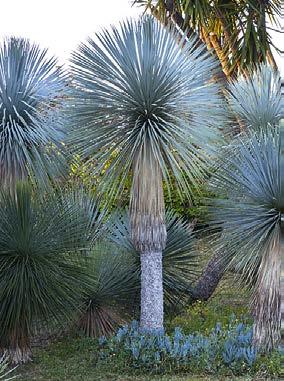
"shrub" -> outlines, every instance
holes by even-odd
[[[215,303],[197,301],[197,302],[187,308],[182,314],[178,315],[167,321],[167,328],[171,331],[177,326],[181,327],[185,333],[198,332],[209,333],[216,325],[219,321],[223,327],[229,327],[232,315],[238,320],[247,323],[251,323],[251,319],[248,313],[248,308],[242,305],[227,305],[224,303],[213,304]]]
[[[137,268],[134,264],[133,258],[123,252],[118,251],[113,245],[104,243],[98,243],[89,254],[88,269],[89,276],[92,280],[90,287],[85,290],[84,307],[77,324],[80,331],[87,336],[92,337],[98,337],[102,335],[106,335],[113,334],[117,327],[125,322],[124,318],[128,315],[127,312],[133,305],[139,281],[137,274]]]
[[[12,362],[27,362],[30,358],[30,339],[37,330],[46,329],[57,323],[62,324],[74,317],[74,312],[78,312],[84,290],[89,284],[89,279],[86,275],[85,263],[78,254],[81,249],[85,248],[90,228],[90,221],[82,207],[77,205],[68,197],[52,194],[42,195],[35,191],[27,184],[18,183],[14,193],[0,190],[0,268],[1,272],[0,285],[0,319],[1,323],[0,342],[0,348],[8,351]]]
[[[223,328],[221,324],[217,324],[208,335],[197,333],[187,335],[177,326],[171,336],[162,331],[147,331],[139,329],[138,323],[134,321],[131,325],[120,328],[115,335],[109,340],[102,336],[99,342],[99,354],[97,366],[108,366],[111,361],[113,371],[117,368],[140,373],[173,373],[181,372],[219,374],[229,374],[240,375],[250,372],[254,374],[257,370],[256,364],[260,364],[257,351],[252,344],[252,327],[232,320],[227,330]],[[273,372],[277,372],[274,366]]]

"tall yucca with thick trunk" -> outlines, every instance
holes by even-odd
[[[64,137],[61,108],[66,86],[66,75],[62,69],[58,67],[56,58],[48,57],[47,51],[42,49],[25,39],[12,37],[0,45],[0,181],[2,186],[13,187],[18,180],[22,180],[31,175],[38,180],[46,180],[50,175],[59,174],[62,167],[63,157],[60,153],[62,149],[62,141]]]
[[[214,242],[216,249],[226,252],[226,262],[243,274],[244,279],[250,284],[253,290],[252,309],[254,320],[254,341],[256,346],[265,351],[269,351],[277,347],[280,340],[281,300],[280,279],[281,257],[281,213],[283,213],[283,201],[281,197],[280,183],[283,169],[280,164],[280,146],[279,127],[268,126],[266,130],[255,132],[237,139],[228,150],[213,181],[217,193],[222,194],[222,199],[216,199],[211,207],[215,223],[223,227],[223,233],[221,239]]]
[[[215,201],[212,210],[215,223],[223,225],[223,233],[220,240],[215,241],[216,250],[226,253],[223,258],[225,262],[242,273],[245,280],[252,285],[253,292],[252,309],[254,316],[254,340],[257,347],[267,351],[277,347],[280,339],[281,301],[280,279],[281,257],[281,214],[283,217],[283,158],[281,154],[280,121],[282,113],[281,106],[280,78],[277,72],[262,64],[255,72],[250,72],[250,75],[230,84],[228,95],[228,101],[230,109],[242,122],[245,127],[245,132],[228,147],[213,179],[213,183],[216,193],[221,195],[222,199]]]
[[[231,114],[232,133],[234,129],[235,120],[238,120],[242,127],[243,133],[254,130],[259,130],[270,125],[269,129],[273,129],[274,125],[278,125],[283,107],[281,109],[280,77],[278,72],[274,70],[269,66],[264,65],[260,65],[256,70],[248,72],[246,76],[241,76],[235,81],[230,82],[226,94],[228,104]],[[196,299],[206,300],[211,297],[223,276],[227,266],[223,260],[223,250],[219,251],[217,249],[208,263],[194,289],[193,296]]]
[[[188,194],[188,177],[195,184],[203,173],[204,158],[201,157],[198,146],[213,138],[222,113],[222,102],[218,93],[219,87],[210,80],[215,71],[216,64],[210,55],[192,39],[181,38],[174,30],[166,29],[152,18],[142,18],[138,22],[126,21],[117,28],[113,27],[98,34],[80,47],[72,56],[72,72],[74,80],[73,98],[70,110],[73,115],[73,132],[71,138],[71,144],[76,147],[76,152],[86,158],[95,159],[97,163],[96,173],[103,173],[101,192],[108,192],[110,200],[119,195],[124,187],[126,179],[132,176],[132,185],[130,199],[131,236],[134,245],[141,255],[141,326],[154,329],[163,327],[162,251],[166,245],[165,211],[163,189],[162,185],[165,181],[169,188],[174,185],[171,181],[172,177],[180,190]]]

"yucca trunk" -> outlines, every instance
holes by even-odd
[[[165,211],[162,181],[162,173],[158,162],[149,148],[143,147],[135,163],[130,205],[131,237],[135,248],[140,252],[141,270],[141,315],[140,322],[141,328],[154,329],[163,329],[163,286],[162,263],[162,251],[165,247],[166,241]]]
[[[14,330],[14,332],[9,335],[9,337],[2,338],[1,352],[6,353],[9,357],[9,361],[13,364],[23,364],[31,361],[32,356],[29,333],[21,327],[18,328]]]
[[[254,323],[253,330],[253,335],[254,345],[263,352],[268,352],[276,348],[279,344],[280,340],[281,314],[281,310],[280,306],[281,302],[280,277],[281,257],[280,226],[275,237],[270,244],[270,246],[262,262],[256,284],[256,290],[254,295],[253,304]]]
[[[196,284],[192,292],[192,299],[195,300],[207,301],[213,294],[218,286],[224,274],[226,266],[225,266],[224,262],[220,260],[222,253],[217,251],[208,262]]]

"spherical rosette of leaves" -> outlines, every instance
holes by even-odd
[[[256,128],[266,127],[268,122],[272,126],[277,125],[283,113],[281,103],[280,77],[279,73],[269,66],[262,64],[255,71],[250,71],[248,76],[242,76],[236,81],[231,82],[228,87],[227,97],[230,109],[236,115],[243,125],[243,127]]]
[[[10,186],[18,180],[22,180],[30,175],[34,176],[38,179],[45,179],[48,175],[60,173],[63,162],[61,152],[64,133],[61,110],[66,84],[66,73],[59,67],[55,58],[49,58],[46,50],[42,50],[36,45],[23,38],[12,37],[4,41],[0,48],[0,177],[1,183]]]
[[[86,250],[91,242],[93,226],[85,208],[79,203],[75,203],[71,200],[83,200],[80,194],[76,197],[53,193],[42,195],[32,189],[30,185],[17,183],[15,191],[0,190],[0,268],[1,272],[0,287],[0,318],[1,322],[0,345],[1,350],[8,350],[12,361],[17,363],[29,361],[31,355],[30,350],[31,339],[35,332],[45,331],[58,325],[65,327],[79,312],[84,293],[92,283],[87,272],[88,263],[81,252]],[[93,209],[89,203],[88,210]]]
[[[217,64],[208,51],[195,40],[181,35],[173,28],[166,28],[150,17],[144,17],[136,21],[128,20],[115,27],[103,31],[79,46],[78,50],[73,53],[71,60],[71,69],[73,84],[69,110],[73,127],[70,137],[70,144],[81,157],[96,160],[95,173],[105,171],[102,184],[108,192],[109,198],[120,194],[126,180],[132,173],[134,163],[142,156],[144,151],[149,153],[147,165],[154,166],[158,163],[164,180],[171,184],[173,178],[178,187],[188,193],[187,175],[194,185],[205,167],[203,159],[198,147],[208,147],[208,142],[215,138],[223,116],[224,110],[219,87],[212,79],[217,69]]]

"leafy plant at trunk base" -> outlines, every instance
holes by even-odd
[[[170,373],[230,375],[232,376],[258,373],[262,361],[262,372],[268,368],[263,359],[254,346],[252,339],[252,327],[235,321],[232,317],[229,326],[225,328],[219,323],[207,334],[198,333],[184,334],[181,328],[175,327],[173,334],[166,334],[163,330],[155,332],[139,328],[138,322],[134,321],[130,325],[121,327],[113,337],[109,338],[101,337],[99,341],[100,348],[97,365],[97,369],[107,369],[111,364],[113,369],[119,368],[120,372],[152,375]],[[280,369],[278,365],[276,372],[278,376]]]
[[[66,322],[71,320],[79,309],[84,291],[89,285],[90,281],[86,274],[86,264],[79,252],[86,247],[90,233],[89,226],[89,220],[79,206],[70,203],[67,199],[56,194],[40,195],[27,184],[18,183],[14,192],[0,190],[0,269],[1,273],[0,286],[0,319],[1,323],[0,340],[0,349],[8,351],[12,361],[18,363],[27,361],[31,358],[30,343],[30,338],[38,330],[59,324],[63,326]]]
[[[198,254],[195,247],[195,240],[191,224],[179,216],[173,211],[167,210],[165,216],[165,220],[167,235],[166,247],[163,251],[163,284],[166,309],[168,312],[185,305],[186,301],[189,299],[193,284],[199,273],[198,258]],[[139,252],[136,251],[130,237],[130,221],[128,211],[122,211],[114,214],[109,221],[109,240],[113,242],[119,247],[123,247],[134,258],[137,271],[140,274],[140,259]]]

